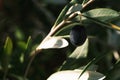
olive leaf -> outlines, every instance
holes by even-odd
[[[55,73],[50,76],[47,80],[103,80],[105,77],[104,75],[98,72],[91,71],[87,71],[78,79],[79,75],[81,74],[82,70],[63,70],[65,71],[60,71]]]
[[[82,57],[87,57],[88,47],[88,39],[86,39],[85,43],[81,46],[77,47],[74,51],[69,57],[69,58],[73,58],[77,59],[81,57],[84,58]]]
[[[85,61],[83,60],[87,57],[88,49],[88,42],[89,44],[88,39],[86,39],[85,43],[81,46],[77,47],[71,54],[71,56],[70,54],[66,61],[64,61],[63,65],[58,69],[61,70],[71,69],[72,68],[73,70],[74,63],[76,66],[77,64],[79,68],[81,65],[80,66],[81,61]]]
[[[120,16],[120,15],[117,11],[107,8],[96,8],[98,9],[93,9],[86,12],[84,12],[81,14],[89,17],[94,18],[98,20],[105,21],[109,20],[110,21],[115,19],[113,18],[116,18]],[[82,20],[87,20],[87,18],[83,17]]]
[[[68,41],[60,37],[51,37],[47,39],[47,40],[37,47],[38,51],[40,49],[44,49],[57,48],[63,48],[68,46]]]
[[[113,29],[118,30],[120,30],[120,27],[114,24],[106,22],[93,18],[92,18],[88,16],[82,15],[83,16],[87,18],[93,22],[94,22],[102,26]]]

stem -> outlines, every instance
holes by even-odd
[[[86,3],[88,0],[83,0],[82,5]]]
[[[28,72],[32,63],[34,59],[37,54],[36,53],[36,49],[35,52],[33,53],[35,53],[31,58],[29,62],[25,71],[24,78],[24,80],[26,79]]]
[[[89,0],[88,2],[82,5],[82,8],[84,8],[94,1],[96,0]]]

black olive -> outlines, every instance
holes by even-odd
[[[80,25],[76,25],[71,29],[70,34],[70,40],[73,45],[78,46],[82,45],[85,41],[87,37],[86,30],[84,26]]]

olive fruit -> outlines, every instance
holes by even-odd
[[[84,26],[82,25],[76,25],[71,29],[70,34],[70,40],[73,45],[78,46],[82,45],[85,41],[87,37],[86,30]]]

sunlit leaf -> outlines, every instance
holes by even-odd
[[[68,46],[68,41],[62,38],[58,37],[51,37],[48,39],[43,43],[37,47],[37,50],[41,49],[45,49],[56,48],[63,48]]]
[[[50,76],[47,80],[102,80],[106,77],[102,74],[97,72],[91,71],[87,71],[79,78],[80,73],[81,75],[82,70],[66,70],[64,71],[60,71],[55,73]]]

